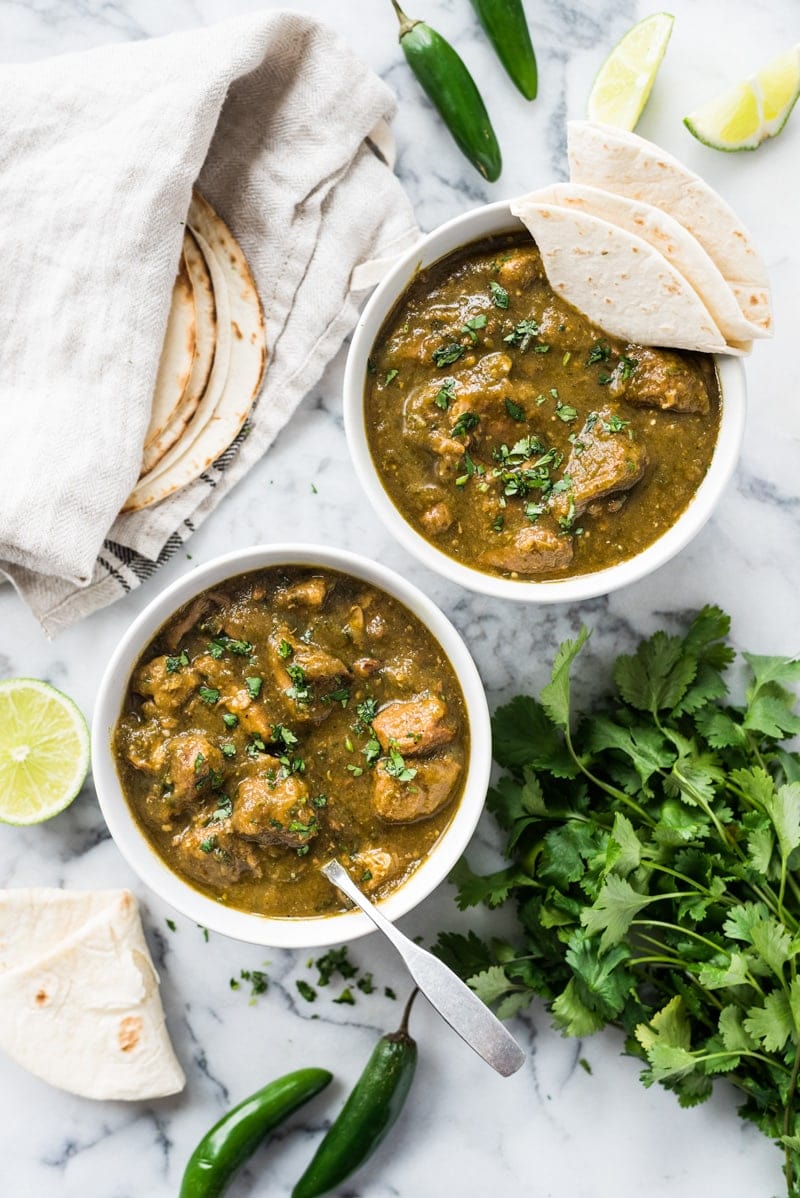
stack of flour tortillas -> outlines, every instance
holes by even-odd
[[[0,1048],[23,1067],[54,1086],[95,1100],[146,1099],[177,1093],[186,1081],[170,1044],[158,991],[158,980],[145,943],[135,897],[127,890],[83,892],[52,889],[15,889],[0,891]]]
[[[728,205],[702,179],[657,146],[629,132],[598,123],[581,121],[568,123],[570,182],[553,185],[512,201],[510,210],[524,222],[540,248],[549,282],[555,291],[610,335],[644,344],[730,354],[749,354],[753,339],[771,336],[772,322],[768,276],[750,237]]]
[[[227,226],[196,191],[187,218],[182,255],[173,291],[172,302],[154,393],[150,422],[145,438],[141,477],[122,510],[135,511],[150,506],[195,479],[228,448],[242,428],[259,389],[266,360],[264,319],[255,284],[243,253]]]

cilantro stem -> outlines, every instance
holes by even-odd
[[[800,1072],[800,1040],[797,1045],[785,1103],[783,1127],[783,1134],[787,1137],[792,1134],[794,1111],[794,1103],[796,1095],[798,1079]],[[785,1175],[789,1194],[793,1193],[794,1171],[792,1161],[792,1151],[787,1144],[785,1150]]]
[[[568,724],[564,729],[564,737],[567,748],[575,763],[584,776],[606,793],[637,813],[642,820],[651,827],[655,827],[655,822],[643,807],[638,804],[628,795],[594,775],[586,766],[582,758],[577,754],[572,741],[571,731]]]

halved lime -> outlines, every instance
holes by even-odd
[[[668,44],[675,18],[669,13],[661,12],[653,14],[637,23],[620,39],[603,64],[596,77],[589,97],[587,111],[589,119],[630,130],[634,129],[649,97],[659,67]]]
[[[755,150],[764,140],[776,136],[784,126],[800,94],[800,44],[774,59],[754,75],[728,89],[684,118],[684,123],[692,134],[704,144],[720,151]]]
[[[88,771],[90,754],[88,728],[82,713],[71,699],[47,683],[36,679],[20,678],[0,681],[0,821],[20,826],[34,824],[48,819],[65,809],[79,793]]]

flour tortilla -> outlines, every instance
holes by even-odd
[[[196,335],[193,361],[184,391],[165,428],[145,444],[141,475],[149,474],[162,459],[167,451],[179,438],[195,412],[206,389],[213,361],[217,334],[216,308],[212,282],[205,260],[193,235],[187,229],[183,241],[183,257],[192,286]]]
[[[150,421],[145,436],[145,447],[161,436],[181,402],[191,375],[196,343],[195,307],[193,289],[185,255],[182,253],[173,289],[169,316],[155,383]]]
[[[632,133],[595,122],[575,121],[568,123],[568,153],[571,182],[595,187],[653,205],[665,211],[691,233],[706,251],[731,287],[745,317],[769,333],[773,327],[767,271],[749,234],[727,203],[697,175],[659,147]]]
[[[230,445],[242,428],[260,387],[266,362],[266,347],[264,318],[255,284],[242,250],[225,224],[204,199],[195,191],[187,222],[203,254],[211,275],[217,307],[217,348],[206,392],[184,434],[149,474],[140,480],[122,510],[135,511],[150,506],[199,477]]]
[[[709,352],[742,353],[742,347],[728,344],[704,304],[679,272],[655,249],[640,237],[587,213],[536,202],[527,196],[511,203],[511,209],[529,229],[540,250],[548,279],[553,290],[610,335],[637,343]]]
[[[104,1100],[142,1100],[178,1093],[186,1080],[170,1044],[158,991],[158,979],[149,956],[134,896],[128,890],[84,891],[33,888],[0,891],[0,1047],[20,1065],[52,1085],[89,1098]]]
[[[697,240],[680,224],[660,208],[597,188],[573,183],[559,183],[539,190],[524,198],[538,202],[581,211],[607,221],[646,241],[664,256],[699,296],[726,340],[739,341],[768,336],[767,332],[758,325],[746,319],[731,288],[715,264]]]

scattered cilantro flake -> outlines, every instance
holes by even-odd
[[[374,992],[375,988],[373,980],[373,976],[371,972],[366,972],[357,980],[356,985],[361,992],[366,994],[370,994]]]
[[[337,1004],[355,1005],[356,1001],[355,996],[354,996],[350,987],[346,987],[337,998],[333,999],[333,1002]]]
[[[387,986],[384,989],[384,996],[389,999],[396,1000],[397,996],[394,990]]]
[[[220,693],[218,689],[202,685],[198,689],[198,693],[201,700],[210,706],[215,704],[219,701]]]
[[[514,420],[518,422],[524,422],[526,419],[526,414],[524,408],[506,396],[504,402],[505,409],[508,415]]]
[[[222,717],[224,724],[229,728],[235,728],[239,722],[239,717],[235,713],[225,712]]]
[[[174,920],[167,918],[165,921],[166,925],[171,932],[176,932],[177,926]]]
[[[560,420],[566,423],[574,422],[578,417],[578,412],[574,407],[558,402],[556,406],[556,414]]]
[[[290,658],[293,654],[293,649],[290,643],[284,639],[281,639],[278,646],[278,654],[283,660]]]
[[[179,671],[184,666],[189,665],[189,659],[186,651],[182,651],[178,656],[167,656],[166,661],[166,672],[171,674]]]
[[[384,379],[384,386],[388,386],[398,375],[399,373],[398,369],[394,368],[388,371]]]
[[[222,754],[227,758],[233,758],[236,754],[236,746],[231,743],[224,743],[221,747]]]
[[[310,1003],[315,1001],[317,997],[317,992],[308,982],[303,979],[296,980],[296,987],[299,993],[304,1000]]]
[[[245,678],[246,687],[251,698],[256,699],[259,697],[263,684],[263,678],[253,676]]]

